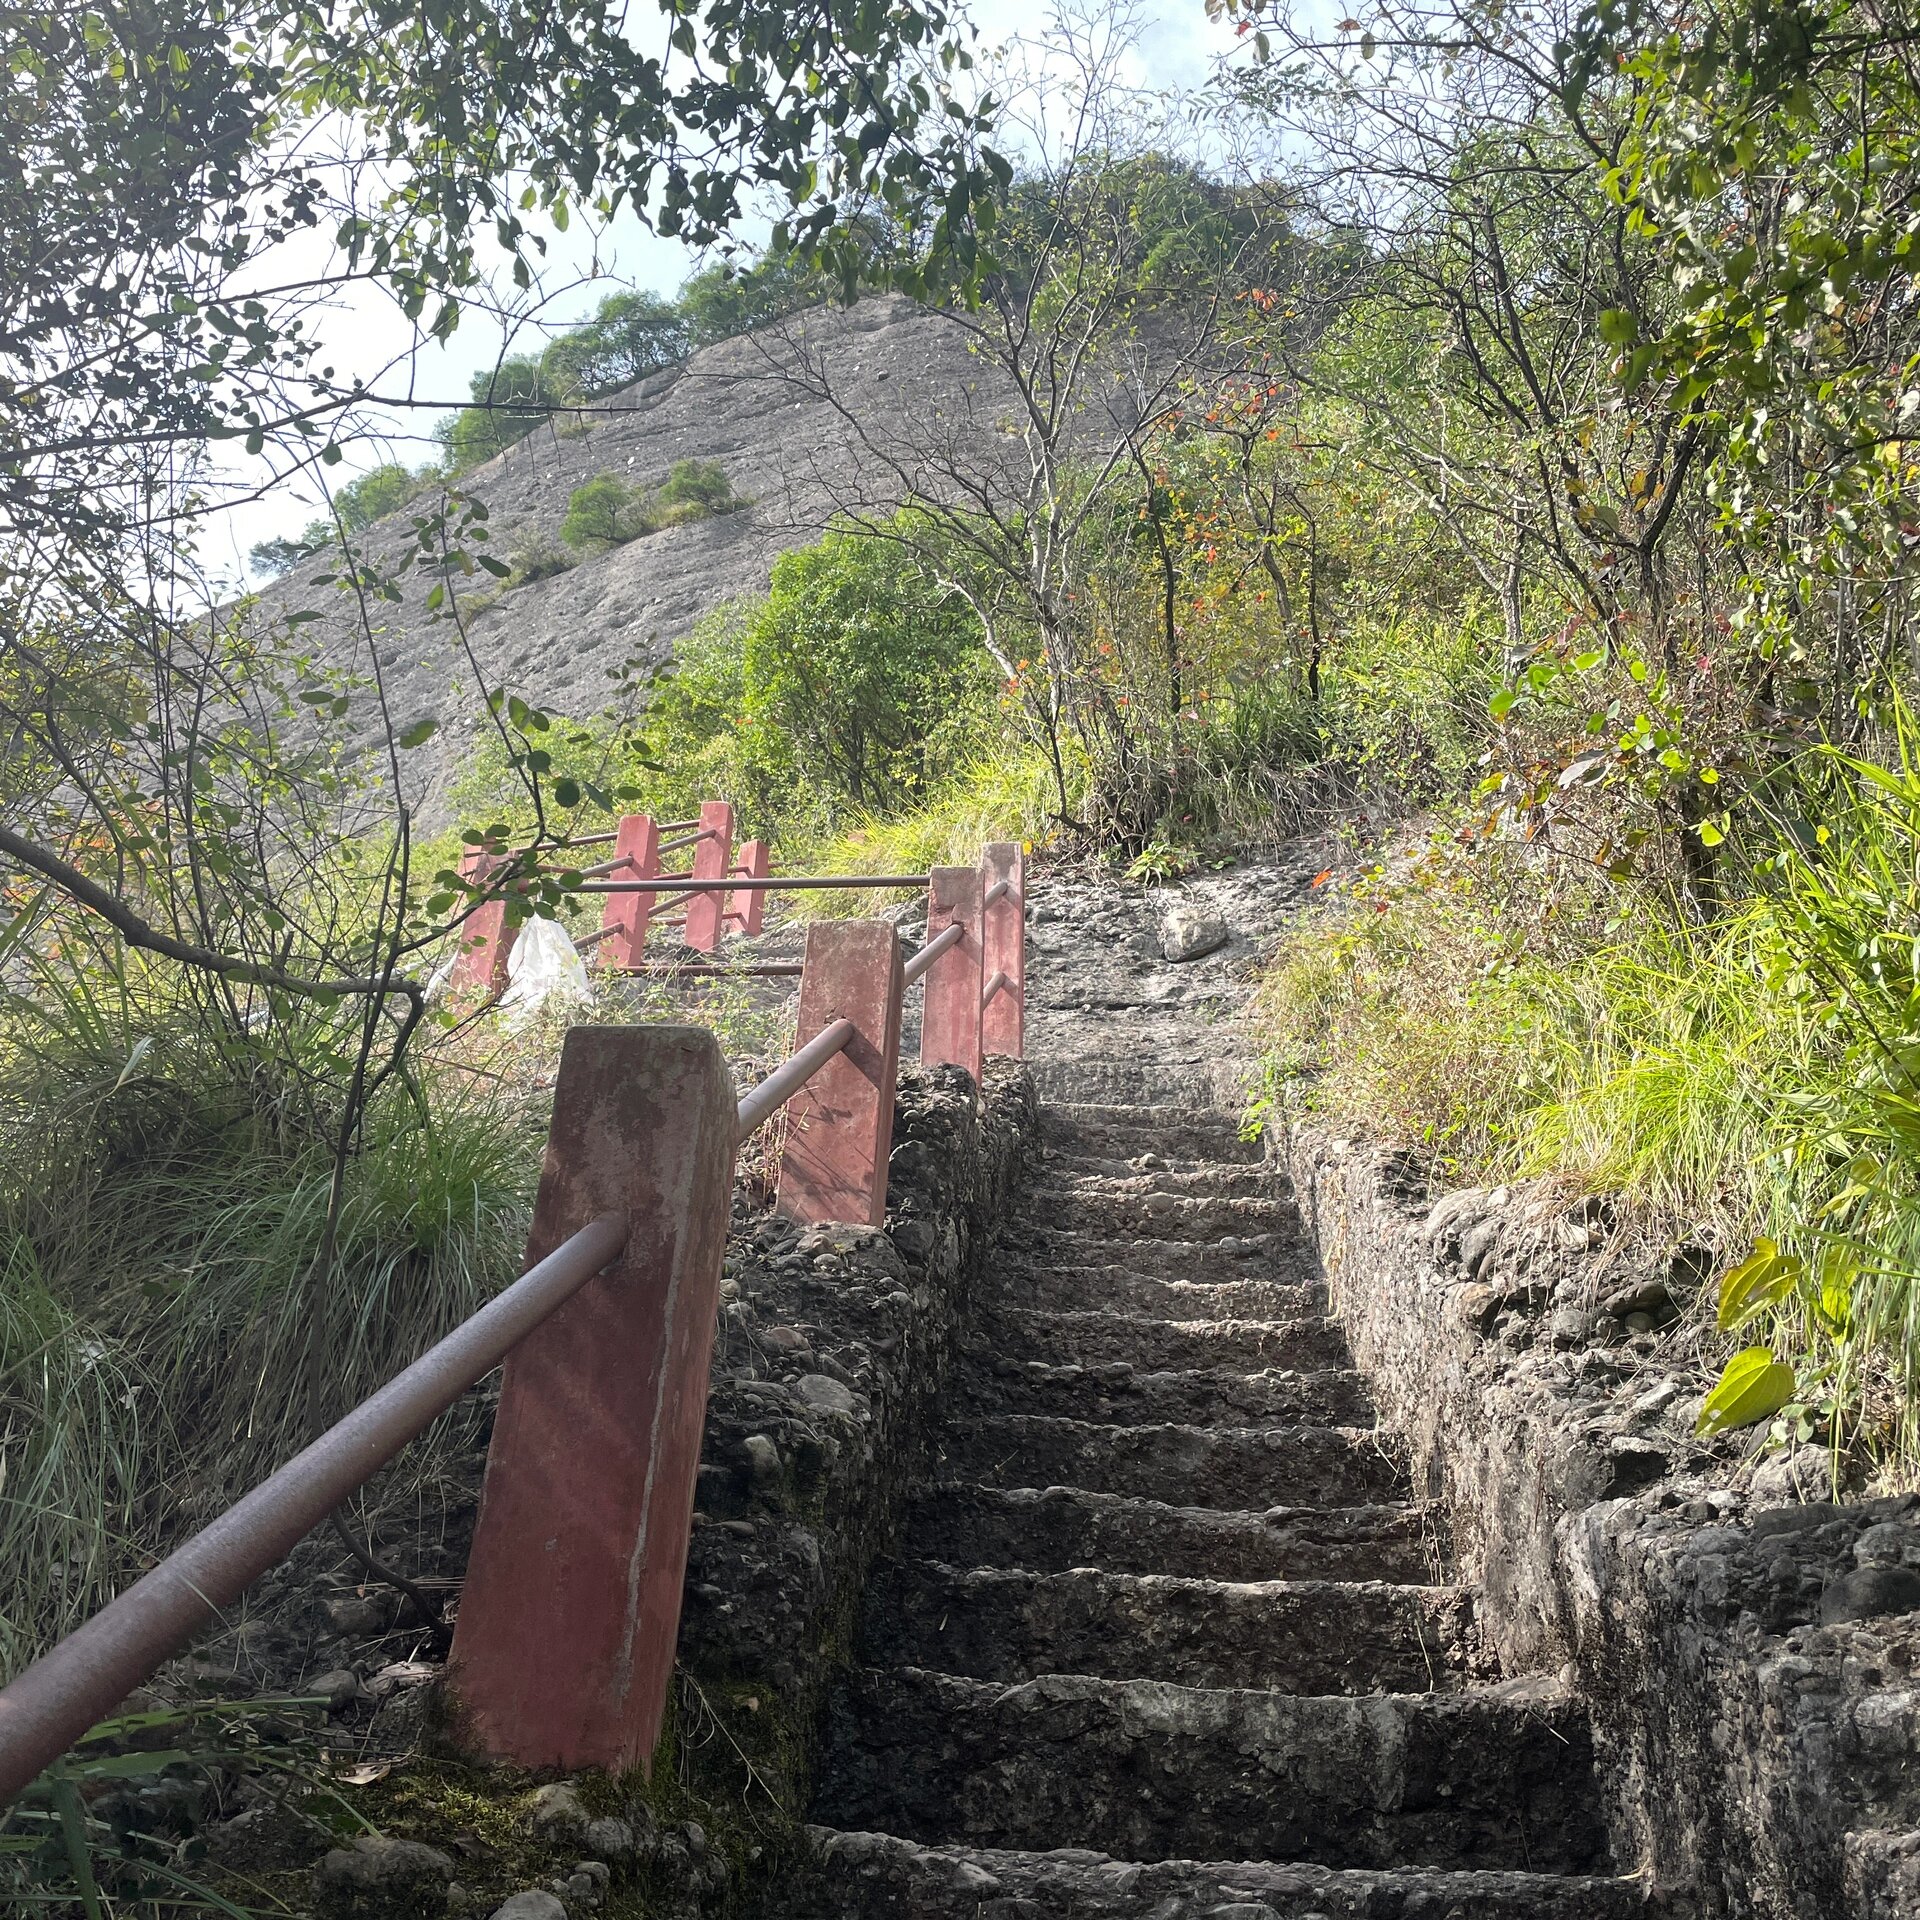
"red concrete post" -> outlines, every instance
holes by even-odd
[[[763,930],[765,894],[763,890],[752,889],[744,891],[736,890],[730,892],[725,924],[738,927],[745,936],[756,936]],[[769,854],[766,841],[753,838],[742,845],[731,876],[738,878],[767,878],[770,874]]]
[[[923,1065],[954,1064],[965,1068],[978,1086],[982,1067],[983,911],[984,882],[979,868],[935,867],[930,874],[927,923],[928,942],[956,923],[963,929],[960,941],[938,957],[925,975],[920,1057]]]
[[[733,815],[731,806],[724,802],[704,802],[700,808],[700,838],[694,849],[691,871],[692,878],[724,883],[732,866]],[[687,947],[704,952],[717,951],[722,938],[725,894],[722,886],[710,892],[690,892],[686,897],[686,918],[683,937]]]
[[[806,1222],[829,1221],[878,1226],[884,1223],[904,984],[899,938],[888,922],[815,922],[808,927],[795,1043],[798,1048],[841,1017],[854,1022],[855,1037],[791,1100],[776,1206],[783,1215]]]
[[[463,922],[455,935],[460,944],[448,985],[454,989],[478,988],[491,998],[504,991],[508,978],[508,962],[516,930],[506,925],[506,901],[493,898],[475,909]],[[463,879],[482,884],[499,863],[495,855],[476,846],[463,852],[460,869]]]
[[[598,1213],[625,1210],[630,1230],[622,1256],[508,1355],[449,1671],[457,1734],[474,1748],[527,1769],[649,1766],[667,1704],[686,1562],[734,1166],[735,1093],[717,1040],[704,1028],[576,1028],[567,1034],[527,1257],[533,1263]]]
[[[605,895],[602,927],[615,929],[602,944],[601,951],[609,965],[628,969],[642,966],[648,927],[658,896],[649,892]],[[644,880],[656,877],[660,871],[658,823],[649,816],[623,816],[617,831],[613,857],[626,863],[615,868],[610,877],[619,880]]]
[[[985,849],[981,872],[988,893],[1004,881],[1006,890],[985,910],[983,973],[989,979],[997,972],[1004,972],[1007,984],[984,1009],[982,1042],[984,1053],[1023,1058],[1025,929],[1024,860],[1020,843],[992,843]]]

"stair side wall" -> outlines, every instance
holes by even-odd
[[[1481,1586],[1480,1618],[1510,1671],[1567,1669],[1591,1704],[1618,1864],[1705,1913],[1773,1920],[1870,1913],[1878,1920],[1920,1912],[1920,1767],[1920,1616],[1871,1616],[1820,1626],[1838,1588],[1871,1564],[1920,1565],[1920,1500],[1830,1504],[1803,1457],[1754,1466],[1750,1435],[1700,1443],[1691,1434],[1705,1375],[1674,1340],[1637,1353],[1605,1308],[1657,1276],[1626,1272],[1592,1208],[1539,1186],[1434,1196],[1406,1158],[1302,1124],[1273,1148],[1290,1173],[1334,1303],[1387,1424],[1411,1442],[1415,1486],[1449,1516],[1460,1574]]]

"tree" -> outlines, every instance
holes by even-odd
[[[1071,761],[1124,761],[1134,740],[1129,716],[1105,696],[1074,589],[1090,533],[1110,496],[1135,483],[1140,449],[1181,409],[1189,385],[1215,345],[1235,287],[1265,278],[1286,246],[1285,227],[1256,204],[1243,204],[1172,153],[1164,103],[1130,92],[1117,78],[1130,47],[1125,20],[1107,16],[1060,25],[999,88],[1005,121],[1022,125],[1028,157],[1004,211],[983,218],[967,235],[986,267],[979,305],[944,304],[939,318],[964,336],[983,373],[945,414],[911,407],[880,421],[858,415],[836,369],[807,347],[804,328],[787,329],[762,349],[784,377],[835,407],[849,446],[821,459],[815,476],[850,524],[901,546],[973,610],[986,647],[1050,758],[1060,818],[1075,825]]]
[[[558,393],[594,398],[614,392],[653,373],[683,362],[691,348],[694,330],[681,304],[642,291],[612,295],[602,302],[594,318],[554,340],[541,356],[546,385]]]
[[[759,738],[777,738],[803,787],[843,797],[859,810],[897,806],[948,772],[957,723],[978,715],[991,684],[975,623],[964,603],[920,568],[902,567],[897,551],[859,533],[835,532],[809,548],[783,555],[774,565],[768,598],[745,624],[742,693],[746,719]]]

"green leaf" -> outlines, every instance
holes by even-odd
[[[555,781],[553,791],[555,803],[563,809],[570,810],[579,806],[581,799],[581,791],[578,782],[574,778],[564,776]]]
[[[1791,1367],[1777,1361],[1769,1348],[1753,1347],[1733,1356],[1704,1402],[1696,1424],[1696,1433],[1704,1437],[1751,1426],[1771,1417],[1792,1399],[1796,1382]]]
[[[1504,688],[1494,694],[1488,704],[1489,715],[1496,721],[1503,720],[1517,703],[1519,695],[1516,689]]]
[[[1794,1256],[1782,1254],[1771,1238],[1759,1237],[1748,1257],[1724,1274],[1720,1284],[1717,1319],[1721,1331],[1730,1330],[1792,1292],[1804,1273],[1803,1263]]]
[[[1598,320],[1598,331],[1603,341],[1612,346],[1623,349],[1634,345],[1638,335],[1638,324],[1633,314],[1625,309],[1612,308],[1601,311]]]
[[[404,730],[399,736],[398,745],[403,749],[417,748],[433,737],[438,729],[438,720],[429,717],[420,719]]]

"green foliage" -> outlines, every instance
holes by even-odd
[[[653,530],[658,523],[651,513],[648,491],[629,484],[609,471],[598,475],[571,491],[559,535],[569,547],[589,551],[611,547]]]
[[[555,339],[541,355],[542,374],[549,389],[578,399],[607,395],[686,359],[694,336],[684,301],[669,301],[647,292],[628,292],[605,297],[593,318]]]
[[[255,572],[268,576],[282,572],[300,560],[333,544],[343,534],[352,534],[401,509],[436,477],[429,471],[416,475],[399,463],[384,463],[339,488],[332,496],[330,515],[312,520],[298,540],[277,539],[256,544],[249,553]]]
[[[16,962],[0,1004],[0,1048],[9,1063],[0,1105],[0,1391],[14,1412],[0,1535],[0,1668],[10,1672],[113,1595],[141,1556],[164,1544],[216,1489],[240,1491],[306,1442],[312,1419],[333,1420],[472,1311],[516,1273],[544,1115],[478,1083],[427,1073],[409,1090],[394,1080],[373,1104],[348,1163],[336,1258],[324,1273],[315,1265],[329,1200],[336,1101],[323,1092],[358,1039],[350,1009],[284,1008],[257,1026],[222,1016],[161,971],[73,939],[58,957]],[[471,1428],[471,1414],[453,1414],[411,1466],[428,1477]]]
[[[661,507],[670,510],[690,510],[694,518],[729,512],[743,504],[734,493],[730,479],[723,465],[713,460],[683,459],[674,463],[656,496]]]

